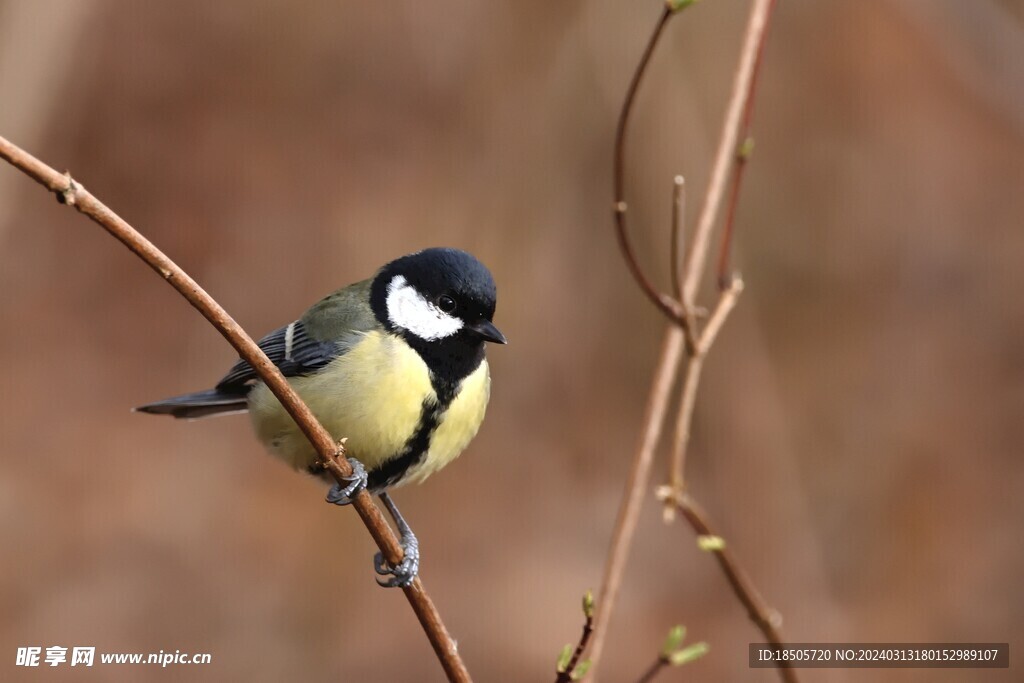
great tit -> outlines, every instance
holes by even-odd
[[[492,322],[496,303],[496,288],[490,271],[471,254],[452,248],[432,248],[398,258],[382,267],[372,278],[345,287],[320,300],[295,321],[265,336],[258,344],[335,439],[345,439],[355,475],[347,486],[334,485],[327,500],[340,505],[349,504],[362,487],[380,496],[399,528],[406,557],[398,567],[389,567],[378,552],[374,563],[379,574],[392,576],[383,586],[408,585],[418,572],[418,543],[386,491],[409,482],[420,482],[455,459],[478,432],[489,399],[490,381],[484,346],[486,342],[505,344],[507,340]],[[247,362],[239,359],[213,389],[170,398],[138,407],[138,411],[190,419],[248,411],[258,438],[276,455],[294,467],[320,474],[316,453],[299,428]]]

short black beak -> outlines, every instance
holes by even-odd
[[[486,341],[503,344],[508,344],[505,337],[488,319],[482,318],[481,319],[468,325],[468,328],[481,338]]]

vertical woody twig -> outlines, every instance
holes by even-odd
[[[614,214],[619,244],[630,271],[646,296],[669,321],[649,396],[640,437],[616,523],[598,599],[598,611],[589,655],[595,669],[599,662],[645,494],[648,489],[650,466],[663,428],[669,397],[685,351],[686,359],[668,484],[658,490],[667,519],[679,511],[701,537],[708,535],[708,526],[691,497],[685,495],[684,466],[694,407],[704,359],[742,291],[744,282],[738,277],[720,278],[724,283],[713,310],[702,331],[696,327],[696,299],[706,266],[711,234],[720,214],[730,167],[738,160],[746,161],[750,145],[741,150],[737,144],[742,123],[745,138],[749,135],[753,96],[768,24],[776,0],[753,0],[713,168],[692,240],[686,251],[681,274],[676,263],[683,248],[682,183],[677,180],[674,198],[671,252],[673,296],[660,292],[643,272],[629,242],[624,187],[624,156],[626,125],[638,89],[654,49],[669,19],[680,9],[692,3],[686,0],[667,0],[627,90],[617,130],[614,163]],[[773,617],[731,555],[719,553],[720,565],[752,618],[769,640],[779,639],[777,613]],[[723,236],[723,255],[730,249],[732,224],[742,171],[737,169],[729,198],[728,233]],[[780,669],[784,680],[794,680],[791,669]],[[719,263],[728,265],[728,254],[720,256]],[[744,576],[744,582],[733,581],[736,576]]]

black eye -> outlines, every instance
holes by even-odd
[[[438,305],[440,309],[446,313],[451,313],[455,310],[456,306],[456,302],[453,298],[447,295],[442,295],[438,300]]]

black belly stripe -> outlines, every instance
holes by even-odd
[[[421,462],[428,452],[433,434],[439,425],[443,415],[454,399],[458,384],[442,383],[440,387],[436,378],[432,378],[438,401],[423,401],[420,419],[415,431],[406,443],[399,455],[387,461],[368,475],[368,488],[375,493],[397,484],[410,470]]]

